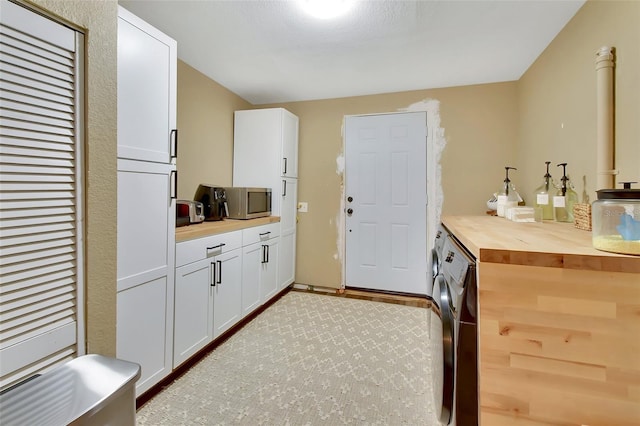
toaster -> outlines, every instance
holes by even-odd
[[[176,226],[183,226],[203,222],[205,218],[204,213],[204,207],[201,202],[189,200],[177,200],[176,205]]]

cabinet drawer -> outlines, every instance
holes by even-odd
[[[177,267],[203,259],[222,254],[241,247],[242,241],[242,231],[235,231],[233,232],[225,233],[182,242],[176,244],[176,267]]]
[[[266,241],[272,238],[279,236],[280,230],[280,223],[274,223],[265,225],[249,228],[242,230],[242,245],[243,247],[262,241]]]

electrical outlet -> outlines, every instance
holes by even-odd
[[[306,202],[299,202],[298,204],[298,208],[297,208],[299,212],[308,212],[308,203]]]

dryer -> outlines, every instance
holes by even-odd
[[[478,424],[477,356],[476,281],[475,258],[451,235],[447,235],[443,242],[438,270],[433,279],[433,293],[434,307],[430,321],[430,330],[432,369],[434,380],[433,393],[436,415],[442,425],[474,426]]]

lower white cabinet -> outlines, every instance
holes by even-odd
[[[212,292],[214,304],[213,315],[214,316],[213,323],[214,328],[213,337],[216,338],[233,326],[242,318],[241,300],[242,260],[242,250],[239,248],[215,257],[210,261],[210,267],[212,270]]]
[[[242,284],[242,309],[243,315],[247,315],[273,297],[279,291],[277,276],[279,252],[279,223],[273,223],[243,230],[243,261]]]
[[[213,309],[210,283],[213,279],[209,259],[203,259],[176,269],[176,278],[174,332],[174,350],[173,359],[175,368],[208,344],[213,338]]]
[[[121,359],[141,364],[141,376],[136,385],[137,396],[147,391],[172,371],[174,300],[175,203],[171,196],[171,178],[175,165],[118,159],[117,181],[117,295],[116,356]],[[146,211],[154,213],[141,215],[140,210],[134,206],[145,206]]]
[[[297,214],[297,179],[284,178],[282,180],[285,190],[283,193],[281,203],[282,203],[280,229],[280,244],[278,268],[278,289],[282,289],[293,283],[295,279],[296,246]]]
[[[116,345],[118,358],[135,362],[142,366],[141,376],[136,385],[136,392],[137,396],[145,392],[171,372],[171,352],[167,352],[167,348],[171,348],[171,341],[166,338],[171,335],[171,321],[173,317],[167,314],[167,306],[171,306],[171,301],[167,297],[167,277],[163,277],[117,292],[117,332]]]
[[[231,232],[176,243],[176,256],[174,309],[173,368],[178,367],[244,318],[273,297],[283,288],[278,280],[280,249],[280,223],[276,222]]]
[[[176,272],[174,326],[174,368],[181,364],[234,325],[242,318],[241,299],[242,261],[241,239],[242,235],[241,231],[227,233],[183,242],[176,244]]]

